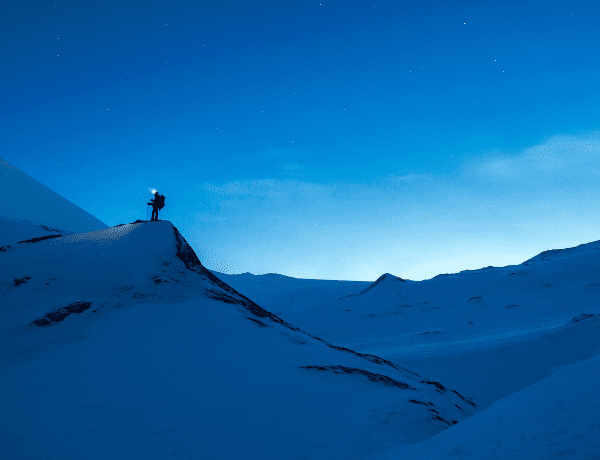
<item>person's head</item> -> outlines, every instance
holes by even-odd
[[[155,191],[154,194],[156,196],[158,196],[158,191]]]

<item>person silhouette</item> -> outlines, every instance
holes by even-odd
[[[147,204],[152,206],[152,212],[151,221],[157,221],[158,219],[158,214],[159,208],[162,208],[164,198],[161,197],[158,193],[158,191],[154,191],[154,197],[155,198],[151,199],[151,203],[147,203]]]

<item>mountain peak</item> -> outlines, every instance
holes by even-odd
[[[362,292],[360,293],[363,294],[372,289],[376,286],[382,283],[394,283],[398,281],[402,282],[406,282],[407,281],[403,279],[389,273],[385,273],[382,275],[374,282]]]

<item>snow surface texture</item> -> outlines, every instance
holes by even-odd
[[[373,355],[356,353],[304,332],[257,305],[206,270],[178,230],[168,220],[130,224],[82,234],[73,234],[18,244],[1,253],[0,302],[0,393],[4,395],[0,417],[2,458],[164,458],[168,456],[217,459],[252,458],[362,458],[376,451],[382,444],[398,442],[403,445],[424,440],[478,412],[477,402],[445,385]]]
[[[17,168],[4,160],[0,159],[0,218],[16,221],[23,221],[57,230],[61,233],[80,233],[107,228],[106,224],[27,175]],[[5,245],[2,240],[5,231],[0,225],[0,247]]]

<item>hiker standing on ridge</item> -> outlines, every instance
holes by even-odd
[[[158,194],[158,191],[154,191],[154,197],[155,198],[151,199],[151,203],[147,203],[147,204],[152,206],[152,212],[151,221],[157,221],[158,219],[158,211],[164,207],[165,201],[165,197],[161,195]]]

